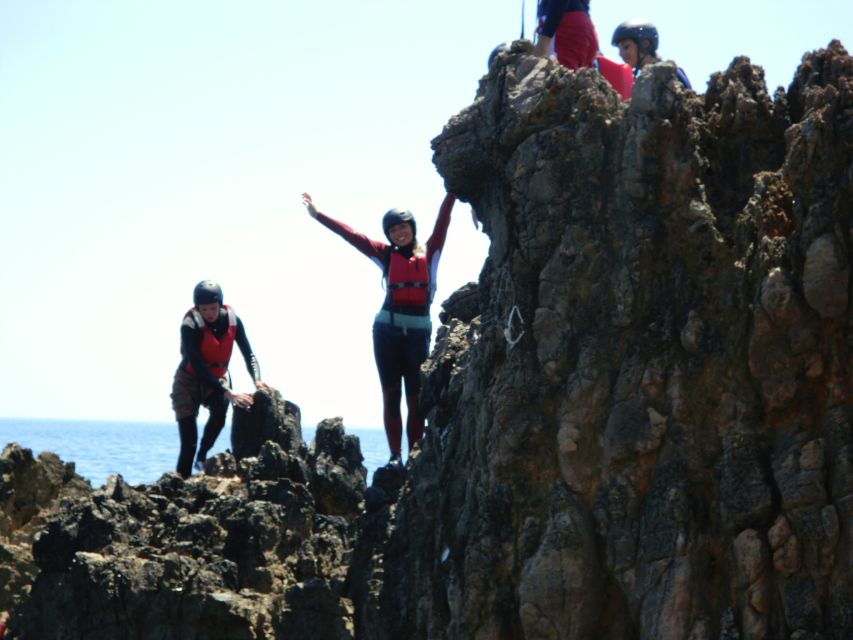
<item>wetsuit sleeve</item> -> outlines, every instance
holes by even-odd
[[[546,37],[553,38],[566,12],[580,12],[589,13],[589,2],[584,0],[546,0],[539,5],[537,14],[540,20],[540,24],[537,31],[541,35]]]
[[[181,327],[182,352],[185,359],[191,363],[195,373],[205,385],[220,390],[224,393],[227,389],[218,379],[211,374],[206,363],[201,355],[199,348],[201,337],[201,331],[193,326],[185,320]]]
[[[543,13],[542,15],[543,21],[539,29],[540,34],[549,38],[553,38],[562,19],[569,6],[569,0],[549,0],[543,8]]]
[[[384,269],[383,264],[384,256],[389,246],[388,244],[370,239],[365,235],[355,231],[349,226],[334,219],[322,213],[318,212],[316,218],[319,222],[329,229],[343,238],[358,250],[378,264],[381,269]]]
[[[432,234],[426,243],[427,253],[428,257],[433,254],[441,251],[445,242],[452,210],[457,197],[453,194],[447,194],[442,203],[439,212]]]
[[[259,365],[257,359],[254,355],[246,335],[243,323],[238,316],[237,321],[235,340],[240,350],[246,364],[248,372],[252,377],[253,381],[257,382],[261,380]]]

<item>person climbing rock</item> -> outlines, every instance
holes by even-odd
[[[203,280],[195,288],[193,294],[193,307],[185,313],[181,326],[181,349],[182,359],[175,374],[171,396],[180,436],[181,444],[176,471],[186,479],[191,475],[197,440],[197,417],[201,404],[209,408],[209,415],[197,453],[195,467],[201,471],[207,454],[214,444],[225,423],[228,403],[247,410],[253,405],[253,395],[246,393],[236,393],[231,390],[228,368],[234,343],[238,345],[256,388],[260,390],[270,390],[261,380],[259,365],[252,351],[242,322],[231,307],[224,305],[222,289],[215,281]]]
[[[659,42],[659,36],[657,28],[649,21],[642,19],[631,19],[620,24],[614,32],[612,39],[612,45],[618,48],[620,57],[626,63],[633,68],[635,76],[645,65],[653,64],[661,61],[657,53]],[[687,76],[681,67],[676,66],[676,75],[680,82],[688,89],[692,88]]]
[[[589,0],[539,0],[537,13],[539,17],[538,36],[533,54],[543,57],[550,55],[552,43],[558,61],[567,68],[575,69],[592,66],[599,49],[597,35],[589,14]]]
[[[383,394],[383,421],[391,456],[391,464],[401,464],[402,421],[401,410],[402,391],[404,382],[407,407],[406,432],[409,452],[423,435],[424,421],[418,410],[417,403],[420,386],[420,365],[428,355],[431,333],[430,306],[435,290],[437,268],[444,244],[455,199],[454,195],[448,194],[442,203],[432,234],[423,248],[416,239],[417,227],[412,212],[398,208],[389,210],[382,219],[382,227],[388,243],[371,239],[319,211],[308,193],[302,193],[303,203],[312,217],[347,241],[370,259],[382,270],[386,291],[385,300],[373,323],[374,354]]]

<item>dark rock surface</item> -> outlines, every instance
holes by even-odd
[[[574,73],[528,55],[524,42],[498,55],[473,104],[451,120],[433,144],[436,164],[451,190],[472,202],[493,243],[479,283],[481,316],[469,322],[451,317],[428,364],[423,399],[432,423],[394,509],[385,551],[380,610],[356,621],[363,638],[603,639],[853,638],[853,510],[853,399],[851,385],[853,323],[849,301],[853,203],[853,58],[835,41],[826,49],[806,55],[787,93],[768,96],[761,70],[742,57],[713,78],[705,97],[682,89],[670,64],[654,65],[638,78],[631,104],[622,104],[593,70]]]
[[[30,584],[39,570],[33,560],[31,548],[34,535],[42,530],[63,500],[83,498],[91,494],[92,489],[88,482],[76,474],[73,463],[64,463],[54,454],[46,452],[34,458],[31,451],[10,443],[4,448],[0,457],[0,610],[16,609],[28,595]]]
[[[496,55],[472,105],[453,118],[433,144],[436,164],[450,190],[473,203],[492,244],[478,284],[465,287],[445,303],[436,345],[423,369],[422,407],[430,419],[425,438],[405,467],[383,466],[367,489],[358,445],[337,418],[320,423],[313,448],[302,442],[299,409],[279,397],[259,394],[251,413],[235,411],[232,450],[207,461],[205,474],[187,481],[168,473],[151,486],[130,487],[118,476],[96,491],[76,487],[68,467],[44,457],[50,471],[28,471],[27,452],[8,447],[0,461],[0,571],[22,567],[0,595],[15,606],[15,635],[28,639],[314,638],[532,640],[649,640],[844,639],[853,637],[853,312],[849,306],[853,216],[853,60],[838,42],[805,56],[788,91],[768,96],[761,70],[742,57],[714,76],[704,97],[682,89],[671,64],[654,65],[638,77],[631,103],[623,104],[594,70],[570,71],[529,54],[529,43],[517,42]],[[43,494],[38,473],[53,478]]]
[[[13,632],[24,638],[111,638],[150,639],[205,638],[216,639],[302,637],[338,639],[354,637],[353,604],[344,594],[357,517],[361,513],[366,475],[357,438],[345,434],[340,419],[323,421],[311,449],[303,442],[298,408],[275,395],[258,392],[251,412],[234,411],[232,442],[238,442],[242,455],[238,461],[228,452],[207,460],[205,472],[186,481],[171,472],[152,485],[129,486],[120,476],[112,476],[105,486],[63,501],[32,537],[29,579],[34,578],[31,592],[15,604]],[[3,475],[2,495],[30,490]],[[7,510],[16,536],[23,536],[15,501]],[[30,454],[11,447],[3,455],[14,461]],[[31,506],[42,500],[31,496]]]

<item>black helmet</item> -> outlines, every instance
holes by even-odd
[[[639,52],[654,54],[657,50],[659,42],[659,36],[656,27],[649,21],[635,18],[624,22],[619,25],[614,32],[612,40],[612,45],[617,47],[619,42],[626,39],[633,39],[637,44]],[[645,39],[649,41],[648,47],[643,47],[641,41]]]
[[[193,297],[194,305],[197,307],[204,304],[223,303],[223,295],[221,287],[215,282],[211,280],[203,280],[197,284],[194,290]]]
[[[389,233],[390,228],[397,224],[408,223],[411,225],[413,234],[416,236],[416,223],[413,215],[409,210],[401,208],[395,208],[388,211],[383,217],[382,222],[383,230],[387,238],[390,240]]]
[[[510,52],[512,49],[512,42],[508,41],[500,44],[495,47],[489,55],[487,63],[487,67],[490,68],[495,59],[499,54],[504,53]]]

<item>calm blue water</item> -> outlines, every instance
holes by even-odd
[[[43,451],[55,452],[65,463],[74,461],[77,473],[89,480],[95,488],[102,486],[110,475],[120,474],[131,484],[152,483],[159,479],[163,473],[174,470],[180,445],[176,423],[112,422],[0,418],[0,451],[8,443],[13,442],[30,449],[37,455]],[[368,485],[375,469],[387,463],[389,455],[384,431],[376,429],[346,429],[347,434],[359,436],[364,465],[368,471]],[[230,419],[209,455],[224,451],[230,446]],[[315,428],[303,426],[303,438],[310,446]],[[200,418],[199,433],[203,428],[203,418]]]

